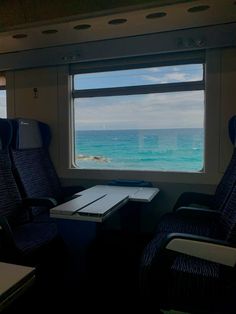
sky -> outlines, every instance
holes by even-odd
[[[185,92],[159,93],[123,96],[117,96],[86,98],[75,99],[74,105],[75,113],[75,129],[80,130],[141,129],[189,128],[202,128],[204,123],[204,91],[189,91]],[[86,89],[125,86],[132,86],[152,84],[160,84],[202,80],[203,76],[203,67],[199,64],[194,65],[186,65],[130,70],[76,75],[75,80],[75,89]]]
[[[6,91],[0,90],[0,118],[6,118]]]

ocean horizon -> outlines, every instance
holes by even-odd
[[[76,130],[75,135],[75,161],[77,166],[82,169],[110,169],[164,171],[182,171],[197,172],[203,170],[204,150],[204,130],[201,128],[180,128],[176,129],[140,129],[118,130]]]

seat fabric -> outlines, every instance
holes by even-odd
[[[0,181],[0,223],[2,228],[0,236],[1,236],[1,243],[4,245],[2,249],[6,251],[6,254],[10,253],[11,257],[15,258],[16,262],[18,257],[26,256],[49,244],[59,237],[56,225],[52,222],[40,223],[30,221],[30,217],[28,209],[24,208],[22,205],[22,199],[20,194],[12,172],[12,167],[11,160],[8,149],[8,146],[11,140],[12,130],[11,124],[5,119],[0,119],[0,134],[1,142],[5,145],[1,145],[0,154],[0,174],[1,172]]]

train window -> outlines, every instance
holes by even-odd
[[[7,112],[6,95],[6,84],[5,75],[0,74],[0,118],[6,118],[7,116]]]
[[[178,64],[141,68],[74,74],[73,79],[73,94],[74,146],[74,166],[84,169],[110,169],[133,170],[168,171],[201,171],[204,167],[204,105],[205,99],[204,86],[204,62],[200,63]]]

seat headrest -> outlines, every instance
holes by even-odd
[[[46,147],[49,145],[51,137],[49,126],[46,124],[36,120],[21,118],[16,119],[12,120],[13,128],[13,138],[12,145],[14,149],[30,149],[35,148]]]
[[[12,127],[10,123],[7,119],[4,119],[0,118],[0,150],[2,150],[7,149],[11,141],[12,137]]]
[[[228,127],[229,129],[229,136],[231,141],[235,148],[236,146],[236,115],[232,117],[231,118],[229,121]]]

